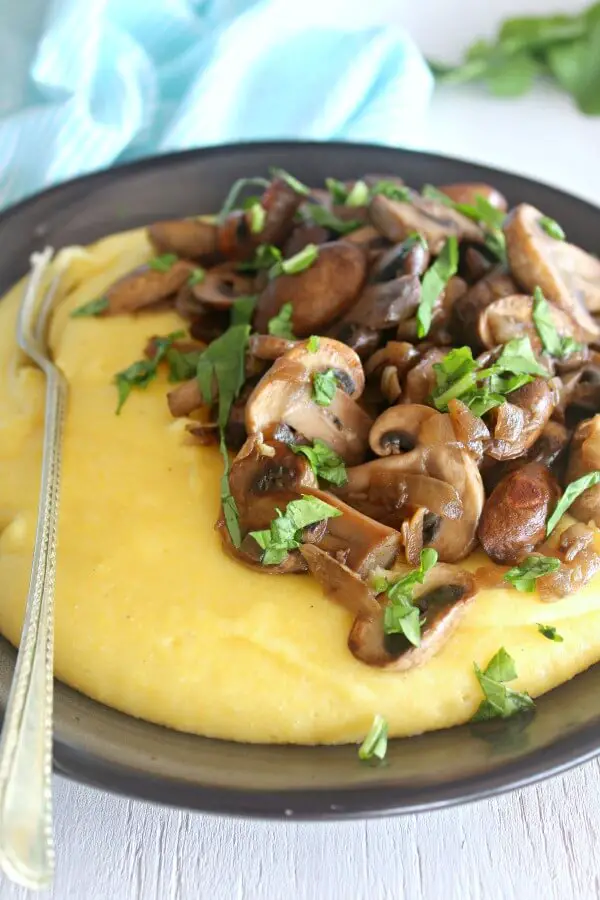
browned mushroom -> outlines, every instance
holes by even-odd
[[[398,278],[403,275],[412,275],[421,276],[427,269],[430,259],[430,254],[427,246],[424,241],[409,237],[408,239],[391,247],[380,256],[371,271],[369,279],[373,282],[385,282]]]
[[[477,326],[477,346],[488,349],[505,344],[515,338],[527,336],[535,353],[539,355],[544,349],[533,319],[534,302],[532,297],[521,294],[515,294],[492,302],[479,315]],[[579,340],[582,336],[580,330],[568,313],[549,302],[549,312],[551,320],[559,335]]]
[[[383,283],[368,285],[363,291],[357,301],[345,315],[344,321],[355,323],[377,331],[396,326],[402,321],[413,316],[419,305],[421,293],[420,279],[415,275],[405,275]]]
[[[116,315],[136,312],[141,309],[157,305],[163,301],[174,298],[179,289],[187,282],[193,269],[193,264],[184,260],[177,260],[168,268],[155,269],[148,265],[141,266],[116,281],[105,293],[108,303],[105,315]]]
[[[547,519],[561,493],[555,478],[541,463],[530,463],[505,477],[496,487],[485,503],[477,533],[483,548],[490,558],[499,563],[517,564],[544,540]]]
[[[572,317],[588,340],[598,339],[600,329],[588,311],[600,311],[600,261],[576,246],[550,236],[542,227],[544,218],[542,213],[534,207],[527,204],[520,204],[508,215],[504,227],[509,264],[514,277],[531,294],[538,285],[546,297],[564,310]]]
[[[261,199],[261,205],[266,212],[264,225],[256,235],[257,243],[268,244],[280,246],[285,242],[293,230],[295,216],[300,206],[305,199],[305,195],[297,191],[286,179],[275,176],[272,180],[270,185],[265,191]]]
[[[461,345],[468,344],[478,353],[483,348],[479,333],[479,322],[482,314],[488,306],[500,299],[518,293],[518,288],[515,282],[503,268],[497,266],[486,276],[470,288],[456,300],[452,308],[451,329],[456,339]]]
[[[398,671],[404,671],[425,663],[439,651],[456,629],[468,606],[475,596],[476,588],[473,576],[464,570],[442,564],[436,566],[427,573],[423,584],[415,587],[412,602],[419,610],[424,621],[422,626],[421,641],[418,647],[413,645],[401,634],[385,634],[383,626],[384,610],[383,605],[377,616],[358,616],[351,630],[348,642],[349,649],[356,658],[368,665]]]
[[[291,340],[273,335],[268,335],[255,333],[250,336],[248,342],[248,352],[259,359],[263,360],[272,361],[278,358],[296,346],[296,342]]]
[[[254,279],[237,271],[234,265],[229,263],[214,267],[206,272],[203,279],[191,286],[191,292],[196,301],[205,307],[215,308],[219,310],[229,310],[239,297],[251,295],[254,291]]]
[[[437,347],[432,347],[424,352],[419,362],[408,371],[405,380],[403,396],[403,402],[411,404],[422,404],[426,402],[436,385],[436,375],[433,367],[446,357],[446,351]]]
[[[452,398],[448,403],[448,412],[456,438],[477,462],[481,461],[486,446],[490,439],[490,433],[485,423],[479,416],[475,416],[463,402],[456,398]]]
[[[215,223],[195,218],[160,221],[149,226],[147,230],[149,240],[158,254],[172,253],[179,257],[198,261],[206,265],[214,264],[218,258],[218,229]]]
[[[181,383],[167,394],[167,400],[170,412],[173,417],[181,417],[186,416],[205,405],[199,385],[196,377]]]
[[[502,462],[497,462],[488,457],[483,462],[481,472],[487,494],[491,492],[501,479],[530,462],[540,463],[549,469],[553,469],[556,474],[562,470],[564,458],[571,438],[570,433],[564,425],[551,419],[544,427],[540,436],[537,440],[522,457]]]
[[[387,455],[381,458],[347,470],[347,484],[335,489],[336,493],[361,511],[397,529],[420,508],[428,510],[426,545],[436,549],[442,561],[453,562],[466,557],[474,545],[476,530],[484,503],[483,486],[478,468],[472,457],[456,441],[450,417],[428,407],[409,405],[389,408],[373,425],[372,449]]]
[[[427,242],[430,252],[434,255],[438,255],[449,236],[454,235],[460,240],[467,240],[477,243],[483,243],[485,239],[483,232],[479,226],[460,213],[442,203],[421,197],[413,192],[410,202],[391,200],[381,194],[377,194],[370,202],[369,211],[372,224],[393,243],[401,242],[414,232],[421,234]]]
[[[572,439],[566,478],[567,484],[593,471],[600,470],[600,415],[595,415],[593,418],[583,421],[577,426]],[[569,510],[572,515],[579,520],[586,523],[593,522],[600,528],[600,485],[596,485],[587,489],[574,501]]]
[[[368,327],[354,323],[342,319],[327,330],[327,336],[343,343],[355,351],[361,359],[368,359],[378,345],[380,340],[380,333]]]
[[[379,376],[385,367],[393,366],[402,378],[411,367],[416,364],[420,357],[419,351],[408,342],[388,341],[385,346],[373,353],[364,365],[364,370],[367,378],[373,375]]]
[[[248,433],[264,432],[273,424],[285,424],[309,440],[320,438],[349,464],[355,464],[363,460],[367,449],[371,419],[355,402],[364,389],[364,373],[359,359],[353,351],[339,342],[326,338],[321,338],[316,352],[309,351],[307,342],[302,342],[277,359],[253,391],[246,408],[246,424]],[[338,386],[329,406],[321,406],[313,400],[313,378],[315,374],[333,370]]]
[[[322,332],[325,327],[343,314],[358,296],[366,274],[366,255],[362,249],[344,240],[321,245],[316,259],[309,267],[296,274],[282,274],[271,279],[258,300],[254,325],[258,332],[267,332],[269,321],[276,316],[285,303],[292,303],[292,330],[295,335],[302,337]]]
[[[300,252],[307,246],[311,244],[320,245],[326,243],[331,240],[331,234],[329,230],[319,225],[303,224],[299,224],[292,232],[285,244],[283,250],[284,257],[288,258]]]
[[[538,579],[536,585],[541,600],[545,602],[551,602],[572,594],[584,587],[600,569],[600,555],[595,547],[594,533],[591,529],[581,523],[577,523],[568,527],[561,535],[559,544],[558,553],[561,563],[559,568]]]
[[[494,459],[499,460],[514,459],[524,454],[535,442],[541,434],[558,401],[558,393],[554,386],[549,384],[544,378],[539,377],[508,394],[509,400],[492,410],[488,416],[492,423],[491,429],[492,437],[485,452]]]
[[[505,197],[495,188],[485,183],[455,183],[439,186],[438,189],[456,203],[461,204],[473,205],[479,196],[487,201],[490,205],[499,210],[505,212],[508,208],[508,203]]]
[[[302,545],[300,551],[310,572],[323,588],[326,595],[331,599],[355,615],[377,615],[380,607],[373,593],[366,584],[353,570],[319,547],[311,543]]]

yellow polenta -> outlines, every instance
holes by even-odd
[[[143,231],[109,237],[88,249],[63,251],[59,259],[69,264],[51,334],[55,355],[71,386],[65,439],[56,606],[56,675],[92,698],[133,715],[185,731],[242,741],[312,743],[354,742],[365,734],[376,712],[386,716],[393,736],[407,735],[460,723],[471,717],[482,697],[473,670],[473,660],[484,666],[502,644],[515,659],[519,678],[510,686],[539,696],[600,659],[600,578],[570,598],[549,605],[516,590],[481,591],[449,643],[427,665],[405,673],[381,672],[356,661],[346,647],[352,617],[325,597],[310,576],[267,576],[252,571],[224,556],[214,526],[219,504],[220,457],[215,450],[191,445],[182,422],[171,419],[165,399],[167,386],[164,374],[145,391],[134,391],[118,417],[113,375],[141,356],[148,335],[175,331],[182,323],[172,312],[103,319],[70,319],[68,311],[100,295],[112,281],[152,255]],[[18,354],[13,338],[20,288],[13,289],[0,306],[0,631],[17,644],[28,585],[36,515],[43,420],[44,377]],[[554,644],[538,633],[536,623],[555,624],[565,641]],[[482,563],[475,556],[468,567]]]

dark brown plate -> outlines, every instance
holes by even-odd
[[[462,727],[391,742],[387,764],[376,768],[359,763],[354,746],[308,748],[234,744],[185,735],[130,718],[93,701],[57,682],[55,714],[55,763],[57,771],[88,784],[161,803],[207,811],[242,815],[303,818],[357,817],[431,809],[491,795],[555,774],[600,752],[600,666],[594,668],[539,700],[535,716]],[[217,210],[235,178],[267,173],[270,166],[282,166],[310,185],[322,182],[325,176],[347,179],[371,172],[399,174],[416,188],[427,182],[486,181],[498,187],[514,203],[526,200],[561,222],[571,240],[594,252],[599,249],[595,240],[600,231],[600,210],[567,194],[514,175],[452,159],[373,146],[285,142],[239,145],[183,153],[152,159],[75,180],[27,200],[0,216],[0,294],[27,271],[30,254],[48,244],[55,247],[84,242],[162,218]],[[9,644],[0,638],[0,704],[5,704],[15,653]]]

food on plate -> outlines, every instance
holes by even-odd
[[[57,587],[56,670],[58,677],[94,698],[137,716],[185,731],[244,741],[331,743],[361,741],[360,758],[381,759],[390,737],[533,710],[533,699],[600,659],[600,377],[600,273],[597,258],[568,242],[559,224],[527,203],[513,206],[491,185],[468,183],[410,188],[396,176],[378,175],[308,187],[279,169],[268,178],[236,181],[219,215],[151,223],[148,228],[105,238],[89,248],[64,248],[52,265],[63,273],[51,327],[51,346],[71,386],[66,430]],[[14,347],[14,324],[20,293],[17,285],[0,304],[1,456],[0,630],[18,643],[35,524],[43,414],[43,377]]]

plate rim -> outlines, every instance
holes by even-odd
[[[439,810],[496,796],[546,780],[600,755],[600,736],[594,736],[593,726],[583,725],[581,734],[566,736],[524,758],[508,763],[489,773],[478,773],[451,783],[417,788],[423,799],[410,799],[402,787],[396,788],[401,796],[395,796],[394,785],[382,784],[313,789],[244,789],[185,782],[163,775],[152,777],[131,767],[109,761],[86,749],[70,746],[54,739],[54,766],[57,774],[91,787],[150,802],[208,813],[251,818],[319,821],[379,817]],[[51,186],[25,197],[0,211],[0,227],[14,216],[34,208],[40,201],[57,196],[74,187],[166,168],[183,162],[222,156],[242,156],[252,150],[280,152],[301,148],[318,150],[327,147],[346,152],[384,151],[396,155],[399,161],[407,156],[426,160],[432,165],[459,164],[489,176],[500,175],[511,179],[518,191],[519,184],[539,186],[551,191],[557,198],[586,206],[594,215],[600,216],[600,207],[589,200],[552,184],[462,157],[379,144],[347,141],[253,140],[171,152],[142,158],[93,171]],[[98,702],[82,694],[91,703]]]

